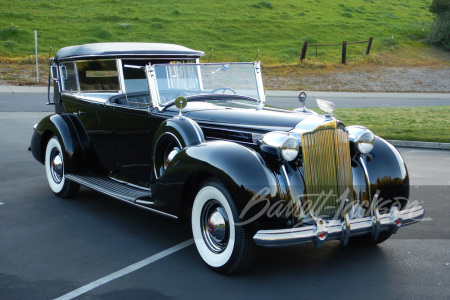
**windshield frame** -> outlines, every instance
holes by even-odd
[[[148,82],[149,90],[151,96],[153,107],[157,107],[160,112],[167,107],[173,105],[173,101],[169,101],[163,104],[160,97],[156,75],[155,67],[160,66],[192,65],[199,67],[203,65],[207,65],[207,66],[224,64],[231,65],[252,65],[254,73],[257,92],[259,99],[250,98],[249,96],[241,95],[226,95],[230,96],[234,96],[231,98],[240,97],[247,100],[251,99],[257,102],[256,109],[259,110],[263,108],[265,103],[265,95],[261,72],[260,62],[245,62],[223,63],[185,63],[163,64],[151,64],[147,65],[145,69]],[[198,94],[200,95],[187,96],[186,98],[187,100],[204,101],[209,100],[214,97],[215,94]],[[199,72],[199,73],[201,77],[201,72]]]

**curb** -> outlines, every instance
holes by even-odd
[[[431,149],[450,150],[450,143],[427,142],[409,141],[395,140],[389,140],[387,141],[396,147],[405,147],[414,148]]]

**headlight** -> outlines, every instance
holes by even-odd
[[[291,161],[295,159],[298,155],[299,149],[299,144],[297,140],[293,137],[283,132],[269,132],[263,136],[260,145],[261,149],[265,152],[274,155],[279,159],[282,159],[286,161]]]
[[[345,128],[348,130],[349,134],[349,138],[354,144],[358,152],[363,154],[367,154],[371,152],[373,148],[375,141],[375,136],[371,131],[364,127],[360,126],[349,126]]]

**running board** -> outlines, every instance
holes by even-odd
[[[129,202],[141,204],[145,205],[149,205],[153,204],[151,191],[137,188],[118,182],[108,178],[90,174],[66,174],[65,178],[69,180],[77,183],[83,186],[90,188],[107,195],[117,199]]]

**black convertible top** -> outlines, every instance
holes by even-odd
[[[114,57],[155,56],[167,58],[188,58],[190,59],[204,56],[203,52],[172,44],[152,43],[122,42],[111,42],[109,43],[96,43],[81,45],[65,47],[58,51],[55,57],[57,61],[66,59],[88,57]]]

